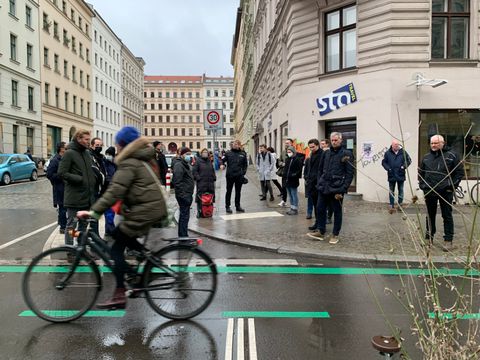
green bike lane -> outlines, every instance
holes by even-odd
[[[399,274],[413,273],[413,279],[421,286],[419,275],[423,270],[395,269],[389,268],[274,266],[219,266],[219,284],[216,296],[210,307],[191,322],[172,322],[156,314],[143,299],[130,299],[125,312],[97,312],[68,324],[50,324],[28,314],[21,295],[22,266],[0,266],[0,285],[2,289],[0,321],[5,325],[0,330],[0,341],[4,359],[132,359],[136,358],[193,359],[323,359],[377,358],[369,339],[376,334],[392,334],[381,312],[387,313],[391,322],[402,329],[402,336],[406,338],[405,347],[418,358],[409,329],[410,318],[391,295],[386,295],[384,289],[389,288],[396,292],[401,288]],[[100,300],[110,295],[113,279],[108,273],[104,278],[104,289],[100,295]],[[447,308],[450,293],[445,288],[444,299]],[[459,270],[445,271],[456,276],[461,274]],[[377,306],[375,295],[382,307]]]

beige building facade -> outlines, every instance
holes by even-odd
[[[206,146],[205,133],[203,122],[203,76],[145,76],[144,91],[144,135],[152,141],[162,141],[168,153],[174,152],[181,147],[188,147],[193,151],[199,151]]]
[[[39,33],[38,0],[17,0],[3,3],[0,8],[0,153],[23,153],[29,148],[34,156],[41,156],[41,111],[40,88]]]
[[[142,130],[143,110],[143,95],[144,73],[145,61],[140,57],[135,57],[127,47],[123,43],[121,48],[122,66],[121,76],[122,84],[122,115],[123,117],[121,126],[131,126],[135,127],[140,131]]]
[[[79,129],[93,130],[92,111],[92,75],[91,25],[93,13],[89,6],[82,0],[40,0],[40,19],[41,25],[40,48],[42,87],[42,123],[43,156],[50,156],[55,153],[56,144],[61,141],[70,141],[75,132]]]
[[[388,201],[387,176],[381,164],[384,153],[388,150],[393,136],[401,139],[413,162],[408,174],[413,186],[406,190],[406,199],[417,193],[417,166],[429,148],[429,137],[437,132],[444,135],[449,146],[466,159],[467,178],[478,178],[480,158],[476,138],[480,131],[480,93],[475,90],[480,82],[480,53],[479,41],[480,1],[399,1],[361,0],[357,1],[257,0],[241,2],[242,18],[238,38],[245,36],[251,41],[238,42],[236,54],[243,54],[243,73],[236,72],[242,75],[244,89],[252,88],[251,94],[242,94],[254,98],[253,112],[242,110],[241,126],[252,131],[243,131],[245,141],[256,143],[263,142],[280,149],[286,137],[295,138],[298,149],[306,149],[309,138],[324,138],[334,131],[343,132],[345,146],[353,151],[356,157],[356,175],[353,191],[362,194],[364,199],[374,201]],[[251,78],[244,69],[250,67],[247,42],[254,46]]]

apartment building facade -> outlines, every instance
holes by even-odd
[[[123,117],[122,110],[122,42],[108,25],[97,11],[93,9],[95,15],[92,20],[93,36],[92,48],[93,52],[92,78],[93,82],[93,136],[101,138],[105,147],[114,146],[114,138],[116,133],[121,127]]]
[[[145,61],[140,57],[135,57],[129,49],[123,43],[121,48],[122,68],[121,74],[122,86],[122,115],[123,117],[121,126],[132,126],[142,131],[143,111],[143,95],[144,73]]]
[[[61,141],[70,141],[77,130],[82,129],[93,131],[93,122],[91,108],[92,100],[91,77],[92,71],[91,58],[92,54],[91,43],[91,25],[94,14],[88,5],[82,0],[40,0],[40,13],[41,29],[40,42],[41,52],[42,100],[43,156],[47,157],[55,153],[57,143]]]
[[[480,131],[480,94],[474,90],[480,82],[480,51],[479,42],[480,0],[460,1],[434,0],[400,1],[364,0],[353,1],[263,0],[243,0],[240,7],[241,15],[236,38],[245,40],[237,42],[234,60],[236,81],[243,81],[242,87],[252,91],[236,92],[237,99],[242,94],[244,102],[253,99],[253,111],[243,110],[236,126],[247,130],[241,132],[244,142],[252,143],[251,150],[261,141],[280,149],[286,137],[295,139],[298,147],[308,152],[306,144],[310,138],[324,138],[334,131],[343,133],[345,146],[353,151],[356,157],[356,175],[352,190],[362,194],[365,200],[387,201],[386,174],[381,165],[383,154],[388,150],[393,136],[401,139],[413,162],[408,174],[414,186],[406,191],[407,198],[416,193],[417,166],[429,148],[429,137],[435,133],[444,135],[449,145],[466,160],[466,171],[469,178],[478,178],[480,158],[476,139]]]
[[[41,156],[41,118],[40,77],[41,65],[39,57],[39,5],[37,0],[12,0],[4,3],[0,7],[0,68],[0,152],[9,153],[23,153],[29,148],[34,155]]]
[[[168,152],[172,153],[181,147],[188,147],[193,151],[199,151],[206,146],[205,133],[203,122],[203,81],[202,76],[145,76],[144,91],[144,135],[152,142],[156,140],[163,142]]]
[[[206,130],[206,148],[210,149],[226,150],[230,149],[229,143],[235,138],[234,113],[234,94],[233,77],[211,77],[203,76],[203,109],[210,110],[210,109],[221,110],[223,114],[223,128],[216,131],[215,140],[215,145],[213,142],[213,131],[209,130]]]

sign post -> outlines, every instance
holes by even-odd
[[[215,152],[216,148],[216,142],[217,138],[216,134],[218,130],[222,130],[223,128],[223,110],[204,110],[204,129],[212,131],[213,139],[213,152]]]

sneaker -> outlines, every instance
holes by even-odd
[[[449,252],[453,250],[454,249],[453,242],[451,241],[444,241],[444,246],[443,244],[442,250],[445,252]]]
[[[389,210],[389,214],[391,214],[395,213],[396,209],[392,206],[390,206],[388,212]]]
[[[338,235],[334,235],[330,238],[329,243],[330,244],[337,244],[339,241],[339,237]]]
[[[321,241],[324,241],[325,237],[325,234],[323,234],[318,230],[316,230],[310,233],[307,233],[307,236],[313,239]]]
[[[233,213],[232,209],[229,207],[227,207],[226,210],[226,212],[230,214]]]
[[[266,200],[266,197],[264,196],[263,195],[260,199],[260,201],[262,201]]]
[[[278,205],[278,206],[283,207],[285,207],[287,203],[286,202],[282,200]]]
[[[290,209],[290,210],[286,212],[286,215],[298,215],[298,210],[294,209]]]

